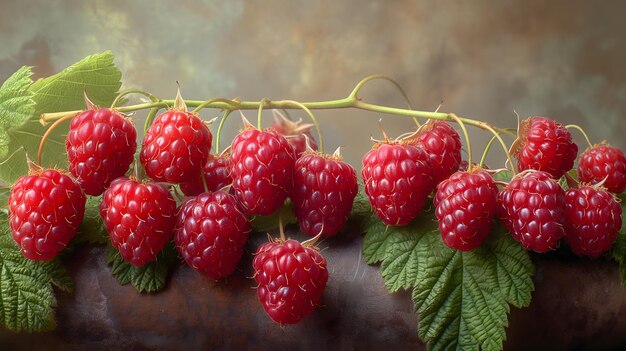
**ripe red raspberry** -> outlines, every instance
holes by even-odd
[[[154,180],[172,183],[181,183],[201,173],[202,168],[206,163],[211,150],[212,135],[208,128],[198,116],[192,113],[180,110],[170,109],[157,117],[146,133],[140,154],[140,160],[148,176]]]
[[[365,191],[376,214],[385,225],[399,226],[406,225],[418,216],[428,196],[434,187],[429,157],[423,149],[417,146],[395,141],[387,141],[376,144],[363,158],[363,168],[361,174],[365,187]]]
[[[322,233],[323,236],[334,236],[345,224],[352,209],[353,201],[358,191],[356,172],[353,167],[343,161],[340,155],[325,155],[317,153],[305,153],[295,162],[294,189],[292,197],[296,215],[302,232],[314,236]]]
[[[232,143],[231,166],[231,174],[233,181],[233,187],[237,198],[242,207],[248,215],[269,215],[281,207],[286,199],[291,193],[293,186],[293,174],[295,159],[295,152],[284,137],[270,129],[260,130],[249,126],[242,132],[236,136]]]
[[[539,171],[520,173],[512,179],[508,186],[499,193],[499,216],[514,239],[521,243],[526,249],[541,253],[557,248],[559,240],[565,235],[564,227],[566,223],[565,208],[565,194],[562,188],[551,177],[550,173]]]
[[[449,123],[442,121],[431,120],[421,127],[417,135],[417,145],[424,149],[427,153],[432,167],[434,184],[435,185],[446,179],[458,170],[461,162],[461,150],[462,146],[459,134],[455,130]]]
[[[577,156],[578,149],[577,145],[573,142],[572,137],[568,130],[561,124],[553,120],[543,117],[531,117],[521,122],[518,139],[516,141],[512,151],[518,160],[518,170],[521,171],[531,169],[548,172],[555,179],[559,179],[563,174],[571,169]]]
[[[328,273],[326,260],[317,250],[302,245],[294,240],[267,242],[258,248],[253,263],[255,274],[254,278],[258,284],[257,292],[260,302],[272,320],[281,324],[294,324],[312,313],[319,303],[324,291],[328,278]]]
[[[597,189],[590,186],[583,186],[577,189],[572,187],[565,193],[566,205],[567,229],[564,239],[576,255],[597,258],[609,250],[616,239],[622,225],[622,208],[612,194],[602,189]]]
[[[248,235],[251,230],[251,225],[245,215],[238,210],[235,197],[222,191],[216,191],[211,193],[203,193],[195,197],[188,198],[180,207],[177,217],[177,223],[174,238],[178,251],[185,260],[187,264],[213,280],[218,280],[231,274],[236,268],[242,256]]]
[[[29,175],[20,177],[13,185],[9,198],[9,221],[13,238],[20,247],[23,254],[26,258],[33,260],[49,260],[55,257],[68,243],[76,235],[76,231],[84,216],[86,198],[79,185],[67,175],[52,169],[38,169],[33,171]]]
[[[310,129],[315,125],[311,124],[301,124],[301,121],[294,122],[286,118],[281,114],[274,110],[274,117],[275,123],[270,127],[279,134],[285,136],[290,145],[293,147],[296,153],[296,157],[300,157],[302,153],[307,150],[307,140],[308,138],[309,147],[314,151],[318,150],[317,144],[310,131]]]
[[[440,231],[444,242],[448,247],[461,251],[469,251],[481,245],[490,232],[496,214],[498,193],[498,189],[491,175],[480,169],[474,169],[470,171],[460,171],[452,175],[449,179],[445,180],[438,185],[434,201]]]
[[[203,175],[197,175],[187,181],[180,184],[181,191],[188,196],[196,196],[206,191],[201,177],[204,176],[207,188],[207,190],[211,192],[219,190],[232,183],[232,179],[230,175],[230,160],[228,156],[210,155],[202,171]]]
[[[66,147],[69,163],[69,170],[76,179],[86,194],[96,196],[101,194],[110,184],[116,178],[124,175],[133,161],[136,148],[136,131],[130,120],[114,110],[101,108],[103,109],[89,109],[72,119],[66,141]]]
[[[602,186],[612,193],[622,193],[626,188],[626,158],[621,149],[609,145],[605,143],[602,143],[587,149],[580,157],[577,172],[580,181],[585,183],[596,184],[606,179]]]
[[[100,213],[113,245],[119,252],[123,259],[136,266],[141,266],[156,259],[157,255],[164,247],[171,238],[176,219],[176,203],[167,188],[163,185],[156,183],[141,183],[135,180],[121,177],[112,182],[110,187],[104,192],[102,202],[100,206]]]

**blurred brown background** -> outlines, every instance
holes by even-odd
[[[91,53],[112,50],[123,73],[124,86],[146,89],[164,98],[173,98],[178,79],[187,98],[201,99],[219,96],[247,99],[296,99],[302,101],[333,99],[345,96],[357,81],[367,75],[381,73],[397,79],[407,91],[417,109],[432,110],[443,100],[443,110],[492,122],[503,127],[515,127],[514,108],[523,116],[543,115],[569,123],[579,123],[595,142],[605,139],[623,148],[626,144],[622,136],[626,130],[626,93],[625,2],[542,1],[264,1],[75,1],[1,1],[0,26],[0,80],[22,65],[34,65],[37,77],[49,75]],[[359,111],[318,112],[329,150],[342,144],[348,160],[359,168],[361,155],[371,146],[370,136],[380,136],[376,119],[383,117],[383,124],[390,134],[397,135],[412,127],[412,121],[403,117],[385,116]],[[383,80],[365,88],[362,94],[369,101],[392,105],[404,106],[399,94]],[[488,137],[482,132],[473,130],[474,153],[479,153]],[[500,165],[504,158],[501,151],[495,148],[488,162]],[[241,122],[234,119],[225,140],[229,140]],[[584,150],[583,140],[577,132],[573,133]]]

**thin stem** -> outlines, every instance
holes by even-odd
[[[150,109],[150,110],[146,118],[144,125],[144,133],[146,132],[151,125],[154,118],[160,109],[155,107],[155,108]]]
[[[227,104],[231,106],[231,108],[237,108],[237,106],[238,106],[236,102],[231,100],[220,98],[216,98],[205,101],[204,103],[203,103],[197,106],[192,112],[193,113],[197,113],[197,112],[215,102],[222,102]]]
[[[57,120],[49,127],[41,138],[38,150],[37,159],[37,164],[41,166],[41,157],[43,152],[43,148],[45,143],[49,136],[53,131],[55,129],[62,123],[73,118],[76,114],[66,114],[65,116]]]
[[[457,116],[453,113],[449,113],[450,117],[456,121],[460,126],[464,135],[467,146],[468,152],[468,172],[472,167],[472,149],[470,139],[467,130],[463,121]]]
[[[579,131],[582,134],[586,140],[589,146],[589,147],[593,147],[593,145],[587,135],[585,131],[579,126],[574,124],[570,124],[565,126],[566,129],[575,129]]]
[[[269,100],[267,98],[263,98],[259,104],[258,108],[257,121],[257,127],[258,129],[262,129],[262,114],[264,107],[265,103]]]
[[[383,75],[372,75],[367,77],[366,77],[359,82],[355,87],[348,97],[354,100],[359,100],[357,94],[367,82],[374,80],[380,79],[385,80],[393,84],[402,95],[407,105],[409,110],[413,110],[409,97],[399,83],[391,78]],[[413,120],[419,128],[420,124],[416,117],[413,117]]]
[[[291,100],[284,100],[282,101],[290,103],[300,108],[306,112],[312,121],[315,126],[317,130],[318,136],[320,142],[319,146],[319,150],[322,154],[324,152],[324,148],[323,137],[322,135],[320,126],[316,118],[310,110],[309,108],[308,108],[303,104],[297,101]]]
[[[200,176],[201,178],[204,190],[204,191],[208,193],[209,191],[209,190],[206,179],[204,173],[204,171],[202,171]]]
[[[286,238],[284,230],[284,225],[283,221],[282,214],[279,214],[279,219],[278,217],[279,223],[279,229],[280,237],[281,241],[286,241]]]
[[[481,167],[482,168],[486,159],[486,157],[493,143],[496,139],[496,136],[494,135],[487,144],[480,160],[479,167]]]
[[[218,126],[216,140],[216,154],[219,154],[220,148],[220,140],[223,127],[228,116],[231,114],[232,110],[225,110],[225,111],[222,117]]]
[[[119,94],[118,95],[112,103],[110,108],[115,108],[116,106],[121,100],[124,96],[131,94],[139,94],[144,96],[151,100],[153,102],[157,102],[161,99],[159,99],[155,96],[149,93],[142,90],[136,89],[129,89],[124,91]]]

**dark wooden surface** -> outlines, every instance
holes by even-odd
[[[329,262],[330,277],[322,305],[313,315],[297,325],[282,327],[271,322],[258,302],[250,270],[251,260],[250,254],[241,264],[241,271],[221,282],[209,281],[186,266],[180,266],[174,270],[165,290],[156,294],[139,294],[130,285],[120,286],[111,274],[106,262],[106,248],[95,246],[81,248],[69,257],[69,265],[76,282],[74,294],[58,293],[57,326],[56,332],[31,334],[16,334],[0,330],[0,350],[231,350],[242,349],[265,350],[385,350],[426,350],[417,337],[417,323],[409,293],[387,293],[378,267],[366,265],[360,254],[362,237],[356,233],[325,241],[320,245]],[[578,349],[600,350],[618,348],[626,345],[626,291],[622,288],[617,265],[601,260],[581,260],[558,254],[533,257],[538,269],[535,277],[536,289],[531,306],[523,310],[512,309],[505,350]],[[252,250],[266,238],[261,234],[254,234],[248,248]]]

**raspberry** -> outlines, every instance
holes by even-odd
[[[102,202],[100,206],[100,213],[113,245],[120,253],[121,257],[133,265],[140,266],[155,260],[157,255],[164,247],[171,237],[176,222],[176,203],[167,188],[163,185],[156,183],[141,183],[135,180],[121,177],[113,181],[108,189],[104,192]]]
[[[490,232],[496,213],[498,193],[498,189],[491,175],[481,169],[474,169],[470,171],[460,171],[452,175],[449,179],[445,180],[438,185],[434,201],[436,208],[436,213],[439,223],[439,228],[444,242],[448,247],[461,251],[468,251],[480,246]]]
[[[409,223],[418,216],[429,194],[434,188],[431,168],[428,154],[420,147],[395,141],[387,141],[376,144],[363,158],[363,168],[361,174],[365,187],[365,191],[376,214],[385,225],[401,226]]]
[[[29,175],[20,177],[13,185],[9,198],[9,221],[13,238],[20,247],[23,254],[26,258],[33,260],[49,260],[55,257],[68,243],[76,235],[76,231],[84,216],[86,198],[79,185],[67,175],[55,170],[49,169],[45,170],[39,169],[32,171]]]
[[[233,273],[241,259],[248,236],[251,230],[251,225],[245,215],[238,210],[236,204],[236,199],[231,195],[222,191],[218,191],[210,193],[203,193],[195,197],[188,198],[181,206],[178,213],[176,229],[174,235],[174,239],[179,252],[187,264],[213,280],[218,280]]]
[[[69,170],[86,194],[96,196],[101,194],[110,184],[116,178],[124,175],[133,161],[136,148],[136,131],[131,121],[112,109],[89,109],[72,119],[66,141],[66,147],[69,163]]]
[[[232,179],[230,175],[230,160],[227,156],[209,155],[208,161],[203,168],[202,172],[207,186],[207,190],[211,192],[219,190],[232,183]],[[202,175],[196,176],[187,181],[180,184],[181,191],[188,196],[195,196],[205,192],[204,185],[202,179]]]
[[[541,171],[534,171],[521,173],[514,177],[506,188],[499,193],[499,216],[514,239],[521,243],[526,249],[541,253],[557,248],[560,239],[565,235],[564,226],[566,222],[565,209],[565,194],[562,188],[551,177],[549,173]]]
[[[310,129],[315,125],[311,124],[301,124],[301,121],[295,122],[288,119],[275,110],[274,117],[275,123],[270,127],[279,134],[285,136],[290,145],[293,147],[296,153],[296,157],[300,157],[302,153],[307,150],[307,140],[308,138],[309,147],[314,151],[318,150],[317,144],[310,132]]]
[[[432,167],[434,184],[435,185],[446,179],[458,170],[461,162],[461,150],[462,146],[460,136],[449,123],[442,121],[430,120],[426,124],[421,127],[417,135],[417,145],[424,149],[427,153]]]
[[[609,145],[605,143],[602,143],[587,149],[580,157],[577,172],[580,181],[585,183],[596,184],[606,179],[602,186],[612,193],[622,193],[626,188],[626,158],[621,149]]]
[[[609,250],[616,239],[622,225],[622,208],[611,193],[589,186],[583,186],[578,189],[572,188],[565,193],[566,205],[566,214],[568,221],[566,234],[564,239],[576,255],[597,258]]]
[[[233,179],[233,186],[237,198],[247,215],[269,215],[282,206],[285,200],[291,193],[293,186],[293,174],[295,158],[295,152],[284,137],[269,128],[262,131],[249,126],[248,128],[236,136],[232,143],[231,166],[231,175]]]
[[[147,175],[154,180],[172,183],[181,183],[201,173],[202,168],[206,163],[211,150],[212,135],[208,128],[197,115],[185,111],[170,109],[157,117],[146,133],[140,154],[140,160],[145,169]]]
[[[512,151],[518,160],[518,170],[521,171],[531,169],[548,172],[555,179],[559,179],[566,172],[572,169],[578,151],[578,147],[572,140],[571,134],[563,125],[553,120],[543,117],[531,117],[521,122],[519,136]]]
[[[354,199],[358,191],[356,172],[353,167],[343,161],[340,155],[324,155],[317,153],[306,153],[295,162],[294,189],[292,197],[296,215],[302,232],[314,236],[320,233],[324,236],[334,236],[345,224],[351,211]]]
[[[326,260],[319,252],[312,248],[304,246],[294,240],[267,242],[260,246],[257,251],[253,263],[255,274],[254,278],[258,284],[257,292],[260,302],[272,320],[281,324],[294,324],[312,313],[319,303],[324,291],[328,278],[328,273]]]

